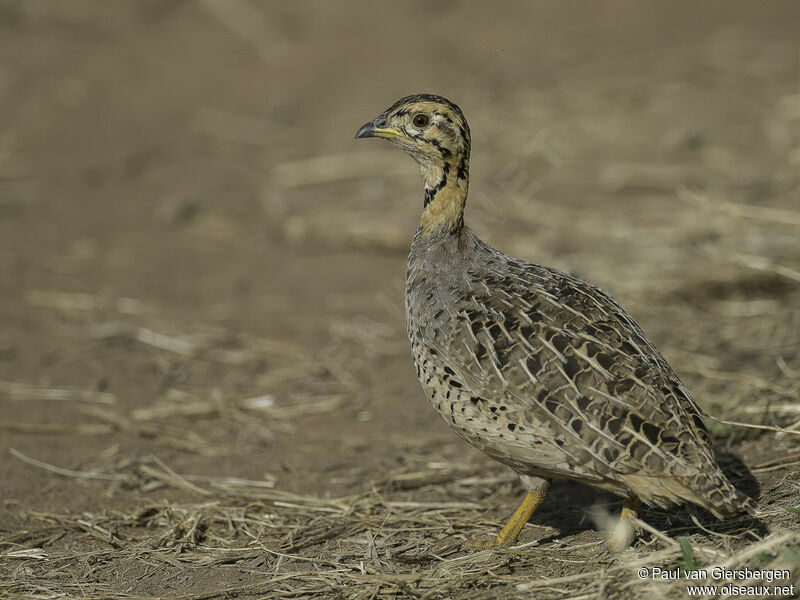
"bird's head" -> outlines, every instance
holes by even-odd
[[[468,124],[460,108],[452,102],[440,96],[429,94],[418,94],[402,98],[371,121],[362,126],[355,135],[356,139],[371,137],[384,138],[401,148],[419,164],[425,185],[425,206],[427,214],[423,215],[422,228],[431,230],[450,221],[450,228],[460,227],[465,199],[467,194],[470,147],[470,133]]]
[[[457,170],[462,159],[467,160],[470,152],[470,134],[468,125],[460,108],[445,98],[430,94],[418,94],[402,98],[371,121],[362,126],[355,135],[356,139],[371,137],[385,138],[408,153],[423,169],[433,166],[441,167],[446,164]]]

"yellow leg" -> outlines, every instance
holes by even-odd
[[[640,501],[637,496],[631,495],[625,499],[621,513],[621,520],[626,521],[629,523],[638,518],[638,512],[640,505]]]
[[[532,515],[545,499],[547,492],[547,486],[542,490],[538,490],[530,491],[525,497],[520,505],[495,539],[488,541],[475,541],[467,543],[467,547],[474,548],[491,548],[515,541],[522,529]]]
[[[633,538],[635,527],[634,523],[638,516],[638,510],[640,506],[640,501],[638,497],[634,495],[630,495],[625,499],[616,531],[613,532],[605,542],[606,548],[613,552],[618,552],[627,548],[630,544]]]

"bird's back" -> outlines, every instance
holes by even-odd
[[[408,332],[418,376],[435,408],[457,433],[493,457],[523,474],[547,477],[568,477],[621,494],[634,493],[644,500],[664,506],[689,500],[721,516],[752,508],[751,501],[735,490],[718,468],[698,406],[669,365],[648,340],[629,314],[601,290],[556,270],[513,259],[488,246],[465,227],[456,235],[416,235],[409,258],[406,291]]]

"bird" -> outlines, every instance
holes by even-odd
[[[608,294],[587,282],[553,268],[513,258],[485,243],[463,222],[469,184],[470,129],[461,108],[447,98],[429,93],[404,96],[358,130],[354,138],[383,138],[405,151],[419,166],[424,186],[423,208],[408,256],[405,290],[407,332],[417,376],[434,409],[461,438],[517,473],[527,494],[502,530],[491,540],[470,542],[471,547],[488,548],[512,543],[546,496],[553,478],[566,478],[624,497],[619,526],[624,533],[607,540],[610,549],[629,544],[641,502],[666,508],[693,502],[721,519],[756,509],[753,501],[734,487],[718,466],[701,409],[681,380],[629,313]]]

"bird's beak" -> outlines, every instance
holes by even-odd
[[[357,132],[354,139],[358,139],[370,137],[378,137],[390,139],[395,139],[401,137],[403,134],[398,130],[394,128],[386,127],[387,122],[385,116],[379,116],[379,117],[363,125]]]

